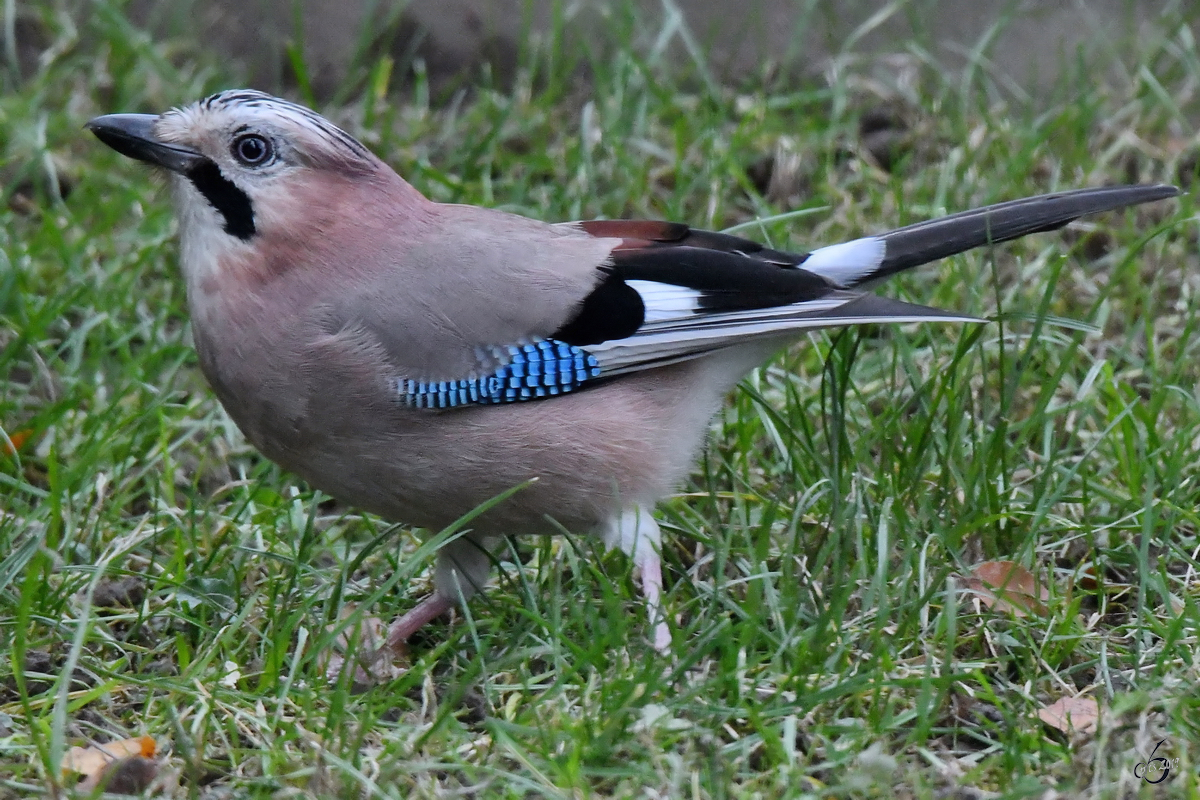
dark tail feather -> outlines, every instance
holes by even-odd
[[[1043,195],[996,204],[919,223],[880,235],[887,247],[883,263],[871,276],[871,282],[900,271],[987,244],[1004,242],[1030,234],[1057,229],[1082,216],[1177,196],[1180,192],[1176,187],[1165,185],[1130,185],[1082,189]]]

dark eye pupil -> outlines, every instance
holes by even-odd
[[[270,148],[267,142],[263,137],[256,135],[248,135],[239,138],[235,143],[234,150],[236,156],[239,160],[248,165],[256,165],[265,161],[269,156]]]

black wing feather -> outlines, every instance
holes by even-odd
[[[636,290],[625,283],[625,278],[615,270],[607,269],[608,274],[584,300],[576,313],[569,321],[550,337],[580,347],[631,336],[641,327],[645,319],[645,306],[641,296]]]
[[[689,246],[618,251],[614,255],[616,272],[625,279],[652,281],[694,289],[700,293],[700,308],[707,310],[743,310],[796,303],[823,297],[835,288],[830,283],[819,276],[791,265],[783,266],[736,251],[715,250]]]

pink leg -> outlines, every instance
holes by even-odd
[[[610,521],[600,532],[609,548],[619,548],[631,557],[640,574],[642,593],[646,603],[650,621],[654,628],[654,648],[662,653],[668,653],[671,643],[671,635],[662,601],[663,583],[660,558],[661,536],[660,530],[649,508],[633,507],[623,512],[621,516]]]
[[[385,646],[374,647],[378,629],[370,625],[360,627],[357,632],[364,638],[359,642],[360,648],[353,653],[344,652],[354,633],[344,631],[338,638],[339,643],[327,654],[324,662],[327,677],[332,681],[337,681],[346,668],[348,660],[353,660],[354,691],[360,691],[369,686],[378,685],[394,679],[403,672],[403,668],[397,667],[395,661],[397,656],[403,655],[405,641],[423,626],[451,608],[455,604],[435,591],[395,621],[389,627]]]
[[[415,632],[428,623],[453,607],[454,602],[435,592],[424,599],[416,606],[393,622],[389,629],[387,645],[392,651],[399,651],[402,646]]]
[[[663,582],[661,568],[661,560],[658,553],[653,551],[643,551],[649,554],[644,556],[639,552],[635,557],[635,563],[640,566],[642,590],[646,603],[650,621],[654,628],[654,636],[653,645],[656,650],[664,654],[669,652],[671,643],[670,629],[666,621],[665,609],[662,602]]]

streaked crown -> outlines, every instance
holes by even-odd
[[[263,174],[300,165],[346,171],[373,169],[376,163],[371,152],[353,137],[310,109],[258,91],[239,89],[217,93],[195,103],[163,113],[154,126],[154,134],[164,142],[191,147],[216,162],[228,178],[240,172]]]

